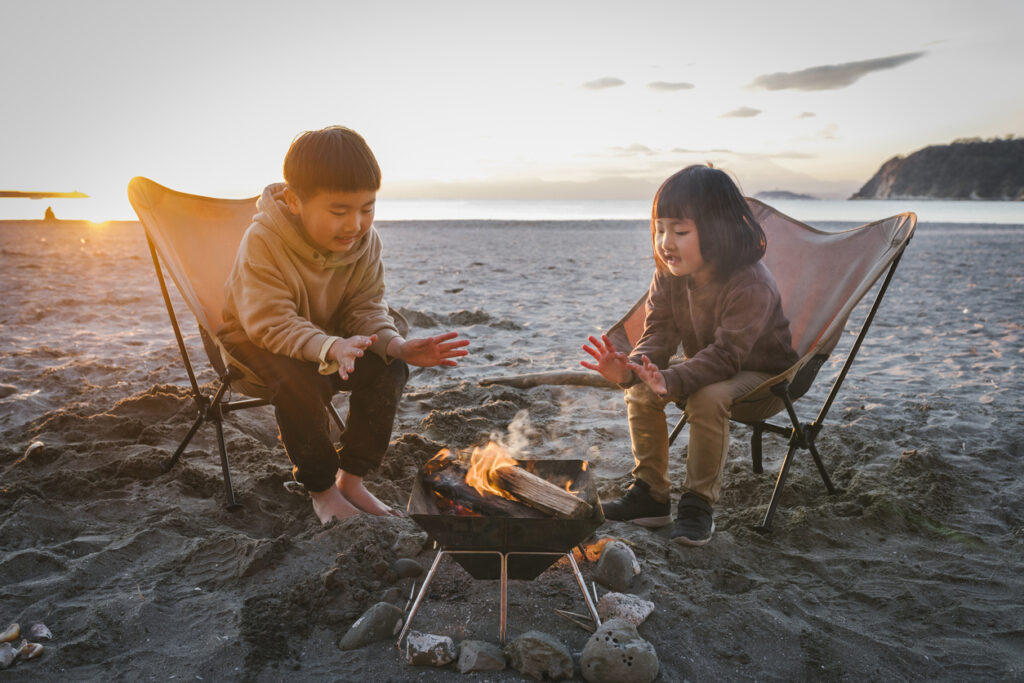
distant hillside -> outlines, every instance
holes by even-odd
[[[937,199],[1024,200],[1024,139],[1012,139],[983,141],[976,139],[926,147],[905,157],[897,156],[883,164],[879,171],[850,199],[932,198]]]
[[[781,190],[773,190],[759,192],[755,194],[755,198],[765,200],[815,200],[818,198],[810,195]]]

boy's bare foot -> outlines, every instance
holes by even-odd
[[[336,487],[330,487],[324,491],[310,493],[315,514],[324,525],[334,518],[341,520],[360,514],[361,510],[356,507],[346,499]]]
[[[365,488],[362,477],[360,477],[339,469],[336,479],[336,488],[341,492],[342,496],[361,511],[378,516],[401,516],[400,513],[381,501]]]

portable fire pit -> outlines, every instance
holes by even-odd
[[[578,502],[567,514],[563,505],[557,512],[547,508],[542,511],[514,503],[506,509],[489,509],[485,504],[499,497],[483,496],[480,508],[488,512],[481,513],[471,509],[472,502],[464,504],[443,495],[428,483],[424,484],[424,472],[432,465],[428,462],[415,481],[407,508],[410,517],[441,547],[418,593],[398,639],[399,647],[423,599],[443,557],[449,555],[477,580],[500,579],[500,641],[505,642],[508,579],[533,580],[563,556],[567,557],[595,625],[601,625],[596,609],[572,552],[573,548],[593,533],[604,521],[603,511],[586,460],[510,460],[517,467],[562,490],[571,490]]]

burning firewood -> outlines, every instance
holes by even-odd
[[[592,512],[592,506],[572,493],[553,484],[517,466],[505,466],[495,469],[495,475],[502,487],[522,502],[544,513],[561,518],[574,519],[588,518]]]
[[[517,466],[517,461],[507,456],[499,446],[491,443],[486,449],[475,449],[469,466],[445,449],[425,465],[419,477],[423,485],[444,499],[444,508],[461,507],[482,515],[496,516],[534,517],[549,516],[570,519],[583,519],[591,516],[594,507],[570,491],[552,483]]]
[[[437,457],[427,463],[420,473],[420,480],[424,487],[444,499],[446,504],[437,506],[449,510],[457,506],[480,515],[506,517],[544,517],[540,513],[521,503],[496,495],[482,494],[466,482],[467,465],[446,451],[442,451]]]

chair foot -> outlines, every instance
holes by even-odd
[[[225,510],[231,512],[236,512],[243,509],[243,507],[239,502],[232,501],[225,505]]]
[[[752,529],[762,535],[767,535],[771,533],[771,527],[763,524],[753,525]]]

